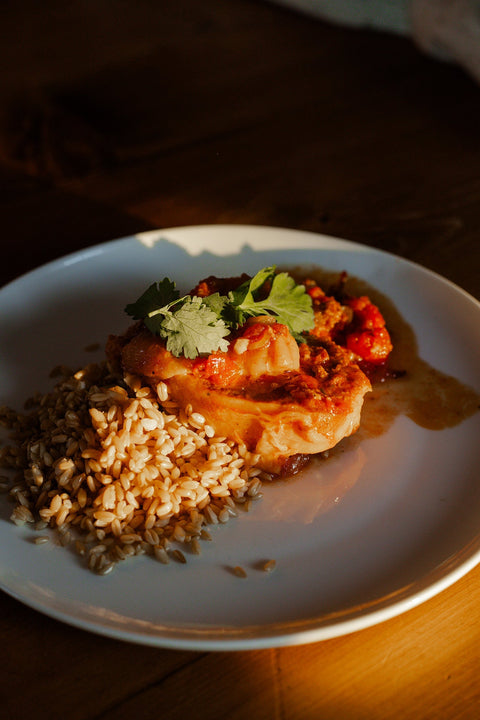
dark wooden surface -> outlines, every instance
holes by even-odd
[[[423,56],[408,39],[331,26],[265,3],[248,0],[178,0],[174,2],[91,0],[79,3],[25,0],[22,4],[4,3],[0,11],[0,213],[3,260],[0,266],[0,285],[48,260],[93,244],[150,228],[209,223],[254,223],[305,229],[342,237],[394,252],[436,270],[480,299],[480,88],[461,69]],[[1,594],[0,635],[4,656],[0,695],[2,718],[67,718],[71,720],[141,718],[325,718],[369,720],[433,718],[443,720],[478,718],[480,710],[480,571],[475,570],[440,596],[398,618],[356,634],[308,646],[228,654],[168,651],[104,639],[47,618]]]

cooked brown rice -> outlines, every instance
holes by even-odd
[[[200,553],[200,541],[212,540],[206,525],[225,523],[261,495],[262,472],[256,465],[258,458],[242,446],[217,435],[201,414],[188,407],[183,411],[169,401],[166,385],[160,382],[155,392],[136,377],[128,376],[120,380],[110,374],[106,363],[89,365],[74,374],[60,367],[53,374],[61,377],[52,391],[29,399],[23,415],[5,407],[0,409],[0,423],[11,429],[10,443],[0,448],[0,467],[14,469],[15,477],[0,476],[1,483],[16,503],[11,518],[18,525],[27,525],[43,533],[34,539],[37,545],[47,542],[46,527],[55,528],[61,544],[72,544],[91,570],[103,575],[109,573],[118,561],[145,553],[165,564],[171,559],[186,563],[186,554],[178,545],[194,554]]]

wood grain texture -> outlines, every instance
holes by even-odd
[[[70,3],[24,1],[21,8],[6,2],[0,27],[0,212],[4,261],[0,265],[0,284],[46,261],[93,244],[149,228],[208,223],[251,223],[294,227],[343,237],[396,253],[434,269],[480,299],[480,88],[459,69],[423,56],[407,39],[326,25],[261,1],[181,0],[166,3],[101,0]],[[395,619],[351,635],[307,646],[228,654],[165,651],[118,642],[62,625],[1,594],[0,637],[6,658],[0,686],[2,717],[16,719],[123,720],[129,718],[210,718],[296,720],[476,720],[480,713],[480,569],[475,570],[437,597]]]

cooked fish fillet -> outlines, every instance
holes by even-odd
[[[167,385],[170,397],[183,407],[189,404],[214,427],[217,435],[224,435],[246,445],[250,451],[260,454],[260,467],[274,474],[287,474],[296,470],[308,456],[329,449],[358,428],[364,396],[371,388],[370,381],[359,368],[352,353],[326,338],[311,337],[311,342],[299,346],[286,327],[271,317],[252,319],[230,342],[228,352],[219,352],[193,360],[173,356],[166,348],[163,340],[153,335],[140,323],[133,327],[123,336],[112,336],[107,343],[107,356],[112,364],[120,365],[125,372],[140,375],[154,388],[161,380]]]

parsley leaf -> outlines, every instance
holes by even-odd
[[[255,299],[258,295],[258,291],[264,287],[268,280],[270,283],[273,279],[275,274],[275,266],[271,266],[262,269],[252,278],[241,285],[236,289],[229,293],[229,298],[235,307],[240,307],[244,302],[249,303],[255,302]]]
[[[285,272],[275,274],[275,266],[260,271],[249,281],[245,283],[236,290],[229,293],[229,299],[234,307],[237,324],[242,325],[250,317],[270,314],[276,316],[278,322],[287,325],[294,337],[300,339],[301,333],[314,327],[314,318],[311,297],[307,294],[304,285],[297,285],[292,277]],[[272,283],[267,296],[258,298],[260,290],[265,289],[266,283]]]
[[[125,311],[133,318],[143,320],[146,327],[153,333],[165,339],[167,349],[179,358],[180,354],[192,359],[203,353],[209,354],[217,350],[227,351],[229,343],[223,338],[231,332],[221,317],[226,299],[217,293],[206,298],[187,296],[180,298],[175,283],[165,277],[161,282],[150,285],[135,303],[126,305]]]
[[[138,320],[146,318],[151,312],[157,309],[168,305],[179,298],[179,293],[176,289],[175,283],[165,277],[161,282],[151,284],[135,303],[128,304],[125,308],[125,312],[133,318]]]
[[[230,343],[224,338],[234,329],[244,324],[248,318],[263,315],[274,315],[279,323],[286,324],[297,341],[302,341],[302,333],[313,328],[314,320],[312,302],[303,285],[297,285],[292,277],[284,272],[276,274],[274,265],[262,269],[253,277],[226,295],[215,294],[205,297],[187,295],[180,298],[174,282],[165,277],[161,282],[150,285],[137,301],[126,306],[125,310],[133,319],[142,320],[149,331],[165,339],[167,349],[174,355],[193,359],[200,354],[210,354],[218,350],[226,352]]]
[[[159,328],[159,334],[166,339],[167,350],[177,357],[183,354],[187,358],[195,358],[198,354],[205,353],[209,354],[217,350],[228,351],[228,341],[223,338],[231,332],[223,320],[219,319],[217,313],[209,308],[200,297],[185,296],[177,310],[165,312]],[[145,324],[148,326],[148,319]]]
[[[202,298],[204,304],[208,306],[219,318],[223,316],[224,311],[228,301],[226,296],[221,296],[217,291],[216,293]]]

